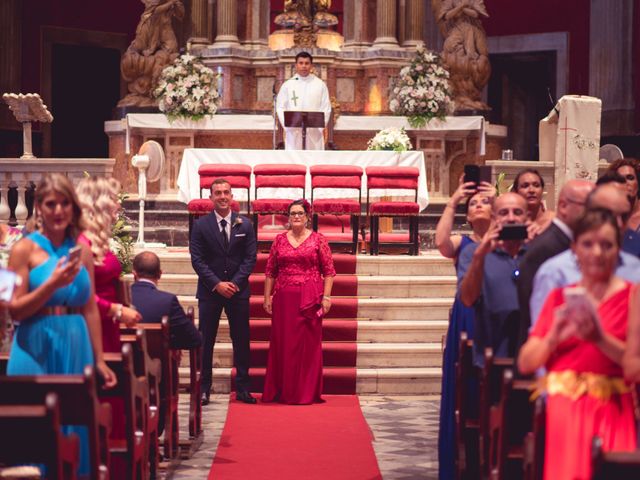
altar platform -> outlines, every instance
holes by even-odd
[[[176,200],[179,192],[178,177],[186,149],[226,149],[271,150],[273,146],[273,133],[274,123],[272,115],[256,114],[218,114],[200,121],[178,120],[170,123],[164,114],[129,114],[125,119],[105,122],[105,132],[109,138],[110,157],[115,158],[114,176],[121,181],[134,198],[137,191],[137,173],[130,163],[131,156],[135,154],[144,141],[152,139],[158,141],[163,147],[167,158],[166,173],[160,181],[148,186],[149,198],[161,200]],[[445,121],[433,120],[423,128],[413,130],[403,116],[381,116],[342,115],[336,120],[333,130],[333,141],[339,150],[359,151],[366,155],[367,142],[381,129],[393,126],[405,128],[416,151],[422,152],[426,179],[427,197],[432,202],[442,202],[455,188],[465,163],[483,164],[485,158],[499,158],[506,141],[506,127],[489,124],[480,116],[458,117],[446,117]],[[324,151],[323,163],[328,163],[335,151]]]

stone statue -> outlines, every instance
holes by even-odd
[[[163,69],[172,62],[178,55],[178,44],[172,25],[172,18],[183,19],[185,11],[184,6],[180,0],[141,0],[146,6],[136,30],[136,36],[123,56],[121,63],[121,76],[128,84],[128,94],[118,103],[118,107],[127,106],[155,106],[156,102],[152,97],[151,93]]]
[[[319,28],[324,29],[338,23],[337,17],[329,12],[331,5],[331,0],[285,0],[284,7],[284,12],[280,14],[274,19],[274,23],[281,26],[286,29],[293,29],[295,34],[294,38],[295,45],[301,47],[315,47],[316,33]]]
[[[456,112],[465,111],[490,111],[490,107],[481,100],[481,92],[487,83],[491,73],[485,32],[480,19],[488,16],[483,0],[432,0],[432,8],[444,39],[442,56],[450,74],[449,80],[453,90]]]

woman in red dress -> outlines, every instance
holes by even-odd
[[[623,380],[621,363],[625,347],[631,285],[614,274],[619,259],[620,231],[616,218],[607,210],[595,209],[586,213],[576,227],[573,248],[582,273],[582,279],[577,285],[556,289],[550,293],[529,338],[520,351],[518,365],[522,373],[532,373],[544,365],[549,373],[543,378],[547,397],[547,409],[544,476],[549,480],[591,479],[591,442],[595,435],[602,437],[604,451],[630,451],[636,449],[636,431],[630,386]]]
[[[289,207],[289,223],[291,227],[288,231],[277,236],[273,243],[267,263],[264,296],[264,310],[272,316],[270,345],[263,397],[264,402],[276,401],[288,404],[308,404],[322,401],[322,320],[331,307],[331,292],[335,271],[330,248],[324,236],[307,228],[311,219],[311,208],[307,200],[296,200]]]

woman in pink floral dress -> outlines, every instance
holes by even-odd
[[[270,345],[263,397],[264,402],[277,402],[289,404],[308,404],[322,401],[322,320],[331,307],[331,292],[335,271],[330,248],[324,236],[307,228],[311,219],[311,208],[307,200],[296,200],[289,207],[289,223],[291,227],[288,231],[277,236],[272,245],[266,268],[264,299],[265,312],[272,314]]]

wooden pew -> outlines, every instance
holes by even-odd
[[[479,426],[480,424],[479,443],[480,459],[482,476],[488,479],[490,472],[489,460],[490,442],[490,411],[491,407],[499,403],[502,384],[503,372],[509,368],[513,368],[514,364],[514,358],[508,358],[494,357],[492,348],[486,347],[484,353],[484,364],[480,372],[479,403]]]
[[[133,354],[133,347],[126,342],[122,347],[122,353],[104,353],[106,364],[113,370],[117,377],[118,383],[115,388],[103,391],[102,397],[119,397],[124,400],[125,420],[125,440],[110,440],[110,450],[112,457],[112,466],[117,459],[124,467],[125,472],[117,471],[115,467],[111,469],[113,478],[123,478],[127,480],[139,480],[148,478],[148,472],[146,458],[146,448],[145,423],[146,413],[144,408],[148,387],[146,378],[135,374]]]
[[[0,352],[0,375],[6,375],[8,361],[9,357],[9,353],[7,352]]]
[[[180,439],[180,449],[182,458],[190,458],[200,446],[203,440],[202,419],[201,392],[201,376],[202,354],[202,346],[189,349],[189,365],[190,369],[189,388],[189,439]],[[194,308],[191,305],[187,310],[187,317],[195,324]]]
[[[636,480],[640,478],[640,450],[629,452],[603,452],[601,438],[596,436],[593,440],[592,445],[592,480]]]
[[[151,479],[157,476],[159,456],[159,431],[160,427],[159,423],[160,415],[160,384],[162,373],[161,363],[159,359],[152,359],[148,353],[146,334],[144,329],[139,328],[135,330],[135,335],[125,334],[121,336],[121,342],[126,343],[130,343],[133,347],[134,369],[136,376],[146,378],[149,388],[145,400],[145,404],[144,408],[146,413],[145,426],[146,438],[148,439],[146,456],[149,460],[149,468]]]
[[[79,457],[79,444],[78,437],[74,434],[66,436],[60,432],[61,424],[61,418],[58,398],[55,393],[48,393],[45,398],[44,403],[39,405],[0,405],[0,459],[0,463],[6,465],[18,465],[28,463],[44,464],[47,474],[47,478],[51,480],[76,480]]]
[[[469,384],[475,377],[477,381],[477,369],[473,364],[473,341],[469,340],[466,332],[461,332],[460,339],[459,356],[455,366],[456,376],[456,405],[455,410],[456,432],[456,473],[458,479],[475,479],[479,477],[478,445],[479,421],[477,415],[471,415],[468,408],[470,399],[469,390]]]
[[[513,370],[508,369],[503,372],[503,379],[499,404],[490,408],[490,480],[515,480],[523,478],[524,440],[527,432],[531,431],[533,412],[532,404],[529,399],[534,382],[530,380],[514,380]]]
[[[143,329],[146,333],[147,348],[149,356],[153,359],[159,359],[162,367],[162,377],[160,385],[160,391],[161,411],[164,416],[164,457],[171,462],[176,462],[179,447],[178,412],[178,357],[179,351],[170,350],[170,337],[168,316],[164,316],[161,323],[139,323],[136,328]],[[123,327],[120,334],[134,334],[135,330]]]
[[[109,404],[100,404],[97,396],[95,372],[93,366],[86,366],[82,375],[0,376],[0,405],[27,405],[44,404],[47,395],[52,392],[56,394],[59,400],[61,424],[66,425],[83,425],[87,427],[89,444],[90,472],[91,478],[105,480],[110,478],[109,468],[110,464],[110,458],[108,441],[111,428],[111,409]]]
[[[535,401],[532,431],[526,434],[524,444],[524,476],[525,480],[543,480],[545,446],[546,424],[546,401],[544,397],[540,396]]]

